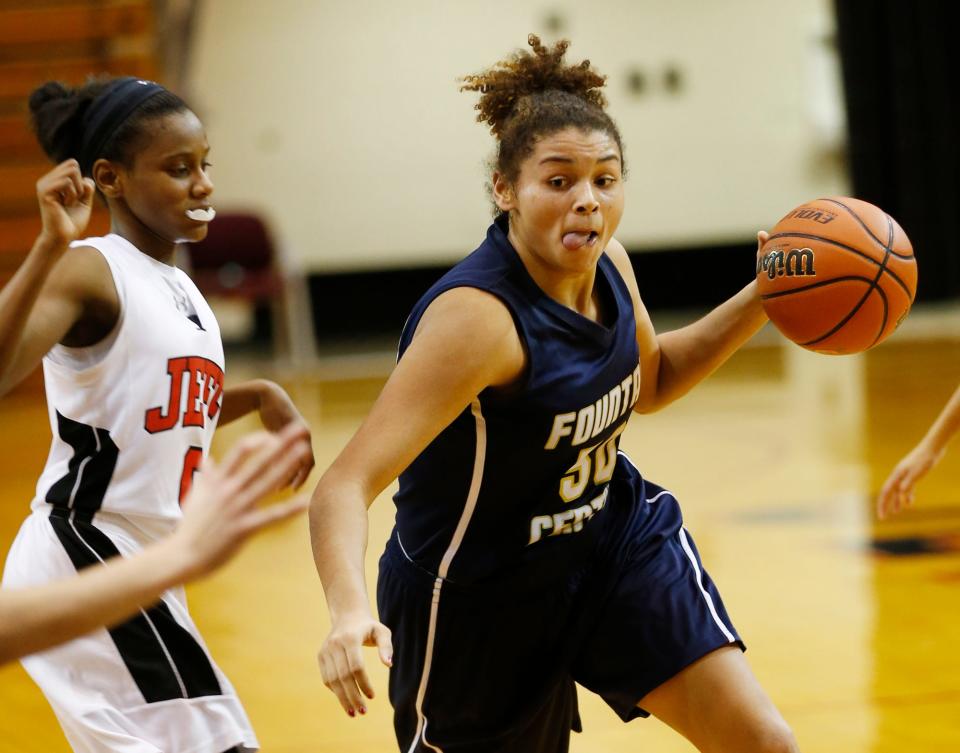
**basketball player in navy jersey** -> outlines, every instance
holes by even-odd
[[[181,99],[158,84],[133,78],[94,81],[74,90],[50,81],[31,94],[30,108],[39,143],[58,166],[37,185],[43,228],[26,259],[0,295],[0,387],[2,394],[42,362],[53,440],[32,506],[7,558],[3,584],[13,588],[39,587],[118,556],[133,556],[171,533],[181,518],[180,506],[209,447],[216,426],[256,410],[271,433],[292,426],[309,442],[309,430],[287,394],[276,384],[261,379],[225,388],[223,347],[215,317],[192,281],[174,265],[178,245],[202,240],[214,215],[206,136],[201,122]],[[157,753],[221,753],[226,750],[257,750],[257,741],[235,691],[208,654],[187,609],[182,589],[172,588],[155,605],[140,610],[132,619],[22,660],[24,666],[51,703],[71,745],[78,751],[134,750]],[[82,239],[96,191],[110,209],[111,231],[107,236]],[[301,485],[313,465],[312,451],[300,457],[283,484]]]
[[[669,491],[644,479],[617,446],[630,413],[653,411],[680,397],[722,364],[766,322],[754,282],[699,321],[685,328],[657,336],[640,298],[628,256],[613,236],[624,208],[624,161],[620,133],[603,108],[602,78],[588,64],[565,65],[566,41],[547,49],[531,34],[532,52],[520,53],[466,80],[463,89],[480,92],[479,119],[489,124],[499,144],[491,188],[498,215],[480,246],[432,287],[415,307],[402,333],[398,365],[366,420],[321,480],[311,501],[310,518],[315,560],[324,588],[333,626],[318,655],[322,677],[349,715],[363,714],[373,693],[360,647],[374,646],[391,670],[389,688],[399,749],[411,753],[556,753],[568,750],[570,730],[579,728],[574,682],[600,694],[624,721],[653,713],[704,751],[747,753],[797,751],[791,732],[745,663],[741,642],[683,524],[677,501]],[[368,504],[398,475],[396,525],[381,559],[377,593],[380,622],[372,616],[363,571]]]

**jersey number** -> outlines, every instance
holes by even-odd
[[[564,502],[570,503],[580,498],[584,493],[591,480],[595,486],[608,482],[612,477],[616,462],[617,450],[617,439],[627,426],[624,422],[605,442],[581,450],[576,463],[572,466],[561,480],[559,489],[559,493]]]
[[[199,468],[203,455],[202,447],[190,446],[185,454],[180,482],[179,501],[181,506],[192,485],[195,474]]]

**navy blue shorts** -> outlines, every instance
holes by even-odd
[[[608,510],[616,519],[606,521],[604,537],[593,559],[550,586],[524,586],[516,577],[505,583],[466,587],[442,581],[407,558],[394,535],[381,559],[377,593],[380,618],[393,632],[394,664],[390,674],[389,691],[399,749],[406,753],[560,753],[568,751],[570,730],[579,731],[575,682],[600,695],[624,721],[649,714],[636,705],[641,698],[699,658],[723,646],[742,643],[730,621],[716,587],[703,568],[693,541],[683,528],[679,505],[671,493],[644,480],[622,454],[609,490]]]

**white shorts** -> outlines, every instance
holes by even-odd
[[[235,745],[245,751],[256,751],[259,746],[248,719],[232,686],[212,661],[187,610],[182,588],[167,592],[160,604],[142,611],[130,621],[111,629],[100,629],[61,646],[23,659],[23,666],[48,699],[73,750],[79,753],[222,753]],[[145,543],[134,528],[118,516],[98,513],[92,524],[50,514],[49,509],[39,509],[26,518],[9,553],[3,577],[3,587],[28,587],[76,575],[78,567],[104,559],[113,551],[126,555],[139,551]]]

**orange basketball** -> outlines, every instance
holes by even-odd
[[[846,354],[863,351],[881,342],[892,333],[907,314],[916,294],[917,266],[910,241],[896,221],[876,206],[860,200],[846,197],[820,198],[797,207],[777,223],[763,247],[757,265],[757,280],[764,308],[770,319],[786,337],[805,348],[823,353]]]

